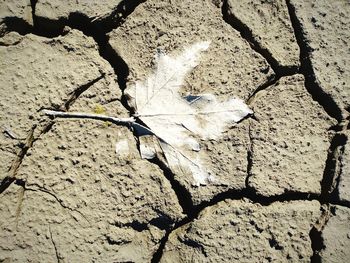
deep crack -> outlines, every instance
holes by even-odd
[[[211,200],[203,202],[198,205],[193,207],[191,213],[182,220],[178,222],[170,229],[166,233],[163,237],[157,250],[154,254],[151,262],[154,263],[159,262],[163,254],[163,251],[168,240],[170,234],[177,229],[193,221],[198,218],[199,214],[205,209],[209,207],[213,206],[226,199],[233,200],[238,200],[247,199],[253,202],[261,205],[266,206],[270,205],[275,202],[303,201],[308,201],[315,200],[320,201],[320,195],[310,193],[296,192],[288,192],[278,195],[268,197],[257,195],[252,189],[246,188],[242,190],[237,190],[233,189],[216,195]]]
[[[339,175],[340,172],[338,168],[339,163],[339,159],[342,154],[342,149],[346,143],[347,139],[345,135],[341,133],[336,133],[332,139],[331,144],[329,149],[322,181],[321,184],[321,196],[320,201],[323,203],[331,202],[336,203],[340,202],[336,198],[334,194],[337,191],[334,191],[336,188]]]
[[[31,33],[43,37],[52,38],[67,34],[65,28],[66,26],[81,31],[87,36],[93,37],[99,48],[100,56],[106,60],[112,67],[117,77],[117,82],[123,91],[126,87],[126,83],[129,72],[129,68],[125,62],[114,49],[110,46],[107,34],[110,31],[122,25],[128,15],[132,13],[137,6],[146,0],[126,1],[128,0],[121,1],[115,9],[107,16],[96,19],[92,19],[78,12],[73,12],[69,14],[68,18],[61,18],[57,20],[53,20],[37,16],[35,13],[36,0],[32,0],[31,3],[34,26],[30,25],[23,19],[15,17],[11,17],[5,18],[4,23],[6,26],[7,32],[13,31],[23,35]],[[122,99],[123,105],[128,109],[129,109],[128,105],[124,103],[126,101]]]
[[[31,8],[32,19],[35,26],[35,16],[36,18],[35,13],[36,9],[36,5],[38,1],[39,0],[30,0]]]
[[[222,13],[224,21],[238,31],[242,37],[248,42],[253,50],[261,55],[269,64],[278,77],[279,78],[282,76],[287,76],[295,74],[299,71],[297,66],[281,66],[268,49],[262,47],[260,43],[255,39],[250,28],[236,17],[230,10],[229,7],[228,0],[222,0]]]
[[[34,28],[19,18],[9,18],[4,21],[8,29],[22,34],[33,33],[41,36],[52,37],[63,35],[65,25],[80,30],[86,35],[93,37],[99,47],[100,56],[109,62],[118,78],[118,83],[121,89],[125,90],[129,70],[128,66],[109,44],[107,33],[122,24],[126,16],[130,14],[142,1],[122,1],[110,15],[92,20],[81,14],[75,13],[70,14],[68,20],[62,19],[58,21],[46,20],[35,15],[36,0],[31,0]],[[169,236],[173,231],[197,218],[202,210],[226,199],[239,200],[246,198],[256,203],[267,205],[277,201],[308,200],[317,200],[323,203],[327,202],[336,203],[337,201],[329,199],[333,189],[335,177],[335,155],[336,149],[345,143],[340,134],[333,138],[322,183],[322,191],[321,195],[307,193],[291,192],[269,197],[258,196],[253,190],[248,187],[242,190],[231,190],[218,194],[210,200],[194,206],[191,196],[187,189],[177,181],[169,168],[160,159],[154,159],[150,162],[155,164],[161,169],[168,180],[177,196],[178,201],[187,217],[177,223],[166,231],[155,254],[153,255],[152,262],[159,262]],[[295,35],[301,51],[300,58],[301,64],[300,73],[304,75],[306,88],[312,96],[325,110],[329,115],[335,118],[340,122],[342,118],[341,110],[330,96],[323,91],[316,81],[310,58],[310,49],[305,39],[301,25],[289,0],[286,0]],[[250,29],[229,12],[227,0],[223,0],[222,13],[225,21],[241,33],[242,37],[247,40],[255,51],[263,56],[278,76],[270,79],[255,90],[248,99],[250,103],[259,91],[275,84],[281,77],[297,73],[297,69],[293,67],[281,67],[271,53],[262,47],[254,38]],[[314,254],[310,261],[317,262],[317,253],[322,248],[321,231],[325,223],[323,223],[321,228],[314,227],[310,233]],[[17,170],[28,149],[33,145],[33,136],[25,145],[18,155],[19,159],[12,169]],[[89,86],[81,86],[64,105],[65,111]],[[36,189],[24,188],[30,191],[42,191],[54,197],[61,206],[72,211],[80,212],[66,206],[52,193],[45,189]],[[250,148],[247,153],[248,165],[247,169],[248,173],[246,184],[248,186],[249,173],[252,163],[252,152]],[[15,177],[2,181],[0,188],[0,194],[9,186],[2,188],[11,180],[10,184],[15,181]],[[125,108],[132,112],[124,95],[120,100]],[[132,228],[141,230],[145,228],[144,224],[131,224]],[[52,242],[55,248],[57,260],[59,262],[58,252],[52,236],[51,228],[49,229]],[[98,80],[94,80],[91,85],[103,77],[102,75]],[[48,128],[52,128],[52,122]]]
[[[289,14],[294,31],[295,37],[299,46],[300,50],[300,58],[301,66],[299,72],[304,75],[305,81],[305,86],[307,90],[311,95],[313,99],[319,103],[327,113],[330,116],[336,119],[340,123],[343,118],[341,110],[337,104],[331,96],[325,92],[319,84],[316,78],[310,57],[312,48],[308,44],[302,25],[297,16],[295,11],[295,7],[291,4],[290,0],[286,0],[287,5]]]
[[[325,205],[321,207],[321,215],[317,222],[316,222],[312,228],[309,233],[309,235],[311,242],[311,246],[313,251],[313,255],[311,256],[310,261],[312,263],[318,263],[322,262],[320,255],[321,250],[325,248],[324,241],[322,237],[322,232],[330,217],[331,216],[330,207],[329,205]]]
[[[191,196],[191,195],[185,187],[178,181],[174,178],[174,175],[170,168],[161,160],[157,157],[154,158],[148,161],[156,165],[162,170],[164,175],[170,183],[177,197],[179,203],[182,209],[184,214],[189,215],[191,215],[193,210],[194,206]]]

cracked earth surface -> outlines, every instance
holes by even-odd
[[[346,0],[329,1],[301,0],[272,1],[200,0],[94,1],[1,0],[0,5],[0,137],[0,262],[299,262],[348,262],[350,258],[350,146],[349,138],[350,84],[349,70],[350,50],[350,3]],[[181,90],[183,94],[211,93],[222,99],[235,95],[245,100],[254,113],[229,129],[217,140],[202,141],[203,160],[221,182],[197,186],[188,178],[171,171],[160,157],[150,160],[140,159],[139,138],[128,128],[96,120],[48,118],[42,113],[43,109],[100,113],[118,117],[129,117],[132,112],[123,91],[135,81],[146,78],[154,69],[154,54],[158,48],[170,53],[202,40],[210,40],[211,44],[200,63],[187,77]],[[116,142],[122,139],[129,151],[116,153]]]

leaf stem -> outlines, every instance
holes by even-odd
[[[136,119],[132,117],[128,118],[118,118],[105,115],[89,113],[77,112],[66,112],[62,111],[46,110],[41,111],[46,115],[49,116],[63,118],[72,118],[87,119],[91,119],[103,121],[107,121],[113,123],[117,125],[134,125],[132,124],[136,122]]]

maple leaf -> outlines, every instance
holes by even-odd
[[[157,147],[147,136],[151,135],[156,137],[169,167],[175,174],[180,173],[185,175],[189,174],[193,176],[195,185],[203,185],[215,179],[208,169],[203,165],[198,153],[201,149],[197,139],[217,139],[230,123],[236,123],[252,112],[242,100],[233,97],[225,101],[218,101],[214,95],[209,94],[181,97],[179,91],[187,73],[197,66],[200,52],[205,51],[209,46],[210,42],[198,42],[185,50],[177,57],[171,57],[159,51],[156,56],[156,70],[144,81],[138,81],[133,85],[125,90],[129,103],[136,111],[131,118],[119,118],[98,114],[92,114],[77,112],[67,112],[48,110],[42,110],[45,114],[53,117],[72,118],[87,118],[111,122],[117,125],[125,125],[133,128],[139,136],[140,142],[140,153],[142,158],[153,159],[157,153]],[[116,153],[129,150],[126,141],[116,142]]]
[[[198,65],[199,53],[209,48],[209,42],[199,42],[186,49],[183,53],[176,57],[172,57],[160,52],[156,56],[156,70],[144,81],[138,81],[132,86],[127,88],[125,92],[129,99],[129,103],[135,110],[134,116],[140,119],[158,138],[163,152],[170,169],[176,171],[186,174],[192,174],[196,185],[204,184],[214,179],[202,163],[196,152],[200,151],[200,145],[197,138],[204,139],[217,139],[225,129],[229,123],[237,122],[252,112],[242,100],[236,98],[232,98],[226,101],[218,101],[214,95],[208,94],[193,96],[181,97],[179,91],[185,77],[188,72]],[[152,145],[145,145],[145,141],[140,140],[140,150],[142,158],[153,158],[155,152]]]

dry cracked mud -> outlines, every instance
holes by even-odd
[[[267,1],[205,0],[117,0],[91,1],[1,0],[0,5],[0,173],[0,262],[296,262],[348,262],[350,258],[350,137],[349,127],[350,97],[349,76],[350,4],[347,0],[327,1],[306,0]],[[117,125],[113,122],[79,118],[57,118],[45,116],[44,109],[128,118],[135,113],[124,90],[139,80],[145,80],[155,70],[155,54],[167,53],[174,56],[197,41],[210,41],[210,46],[202,55],[199,64],[186,77],[181,88],[181,95],[214,94],[221,101],[233,96],[243,99],[255,113],[228,127],[220,138],[200,141],[199,156],[217,180],[204,184],[195,184],[192,178],[170,168],[164,155],[148,160],[141,158],[140,147],[143,139],[128,125]]]

